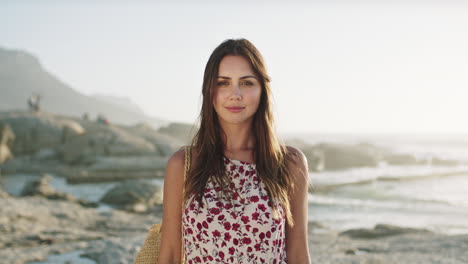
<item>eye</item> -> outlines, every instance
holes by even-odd
[[[218,87],[219,86],[228,85],[229,83],[225,81],[219,81],[221,82],[217,82]]]
[[[254,84],[250,81],[246,81],[242,83],[242,85],[247,86],[251,86]]]

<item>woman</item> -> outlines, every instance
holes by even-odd
[[[297,264],[310,263],[307,236],[307,216],[308,166],[304,154],[298,149],[280,144],[274,131],[269,80],[262,56],[252,43],[245,39],[229,39],[220,44],[213,52],[206,65],[202,90],[203,100],[200,118],[200,127],[191,144],[191,166],[185,184],[185,196],[183,196],[185,150],[180,150],[173,154],[167,164],[164,189],[163,227],[159,263],[165,264],[181,263],[182,245],[186,263],[282,263]]]

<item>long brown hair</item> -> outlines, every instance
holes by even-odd
[[[286,220],[293,226],[288,193],[288,187],[292,185],[290,170],[287,165],[287,161],[292,159],[293,152],[289,152],[287,147],[277,138],[274,126],[274,120],[271,107],[272,103],[270,84],[270,78],[267,73],[263,57],[254,45],[249,40],[242,39],[228,39],[222,42],[212,53],[206,65],[204,75],[202,90],[203,99],[200,116],[200,126],[191,143],[193,161],[185,185],[186,192],[184,199],[189,199],[191,194],[195,194],[197,201],[201,205],[206,184],[210,176],[220,186],[226,197],[231,196],[225,192],[229,179],[225,172],[224,155],[223,132],[213,105],[213,101],[220,62],[227,55],[243,56],[249,63],[260,82],[262,91],[259,105],[252,122],[252,129],[255,145],[253,152],[258,177],[264,182],[273,210],[273,216],[278,215],[278,209],[275,201],[279,201],[285,210]]]

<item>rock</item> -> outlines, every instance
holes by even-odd
[[[119,208],[134,212],[146,212],[152,207],[156,204],[162,204],[163,195],[163,191],[162,186],[152,184],[142,181],[126,181],[116,186],[110,190],[101,198],[101,202],[113,205]]]
[[[429,164],[433,165],[442,166],[456,166],[460,165],[460,162],[456,160],[440,159],[442,158],[432,157],[434,158],[430,159]]]
[[[189,124],[181,123],[173,122],[175,123],[171,123],[167,126],[159,128],[158,132],[162,133],[178,139],[182,142],[183,142],[183,145],[190,144],[191,140],[197,131],[197,127],[194,126]]]
[[[10,160],[5,163],[0,165],[1,169],[4,174],[16,174],[20,173],[31,174],[36,174],[49,173],[57,175],[62,175],[66,176],[75,174],[79,167],[71,167],[63,163],[58,160],[51,157],[44,157],[44,159],[37,159],[32,155],[23,155]]]
[[[379,158],[373,148],[371,148],[367,145],[361,144],[353,145],[339,144],[321,143],[316,145],[304,147],[302,150],[310,163],[310,169],[317,171],[324,170],[339,170],[357,167],[374,167],[378,164]]]
[[[2,164],[9,160],[13,159],[13,155],[10,149],[10,148],[13,144],[15,137],[15,136],[11,128],[8,124],[0,124],[0,164]]]
[[[13,159],[13,157],[14,157],[9,148],[6,144],[0,144],[0,164],[2,164],[9,160]]]
[[[155,145],[141,137],[132,134],[117,126],[110,126],[87,122],[86,129],[88,133],[68,139],[58,150],[63,161],[68,164],[84,164],[89,165],[89,161],[93,159],[97,156],[128,156],[132,155],[136,156],[147,155],[158,155]]]
[[[9,147],[12,147],[15,139],[16,137],[10,125],[6,124],[0,124],[0,145],[5,145]]]
[[[98,182],[115,181],[144,178],[152,178],[163,177],[168,158],[166,157],[161,157],[153,155],[154,156],[132,156],[110,157],[100,156],[96,157],[93,165],[86,168],[73,175],[67,176],[67,181],[70,183]]]
[[[351,229],[340,233],[340,235],[345,235],[353,238],[374,239],[389,236],[412,233],[430,233],[430,231],[423,229],[409,228],[401,227],[385,224],[378,224],[372,229],[366,229],[362,228],[356,229]]]
[[[43,148],[58,147],[62,142],[63,129],[66,128],[74,127],[76,131],[84,131],[80,124],[70,119],[49,113],[45,112],[18,112],[4,112],[0,113],[0,125],[7,124],[11,127],[16,137],[15,142],[10,150],[16,155],[22,155],[33,154]]]
[[[89,248],[95,242],[102,241],[108,237],[119,237],[122,242],[121,247],[114,249],[133,257],[136,253],[136,249],[132,249],[133,245],[138,245],[142,243],[149,227],[154,223],[160,222],[162,217],[150,214],[141,215],[112,210],[101,212],[93,208],[85,208],[75,203],[67,201],[48,200],[38,196],[0,198],[0,263],[27,263],[31,261],[46,261],[48,255],[65,253],[79,249]],[[121,263],[132,263],[128,260]],[[114,261],[104,263],[115,263]],[[139,239],[128,238],[135,237]]]
[[[62,193],[55,190],[50,184],[51,179],[53,178],[49,175],[45,174],[38,180],[34,180],[27,183],[26,184],[21,193],[22,196],[42,196],[48,199],[57,200],[65,200],[77,203],[85,207],[97,207],[98,205],[97,203],[75,198],[73,195],[66,193]]]
[[[410,154],[390,153],[386,155],[385,154],[383,158],[388,164],[393,165],[414,165],[418,164],[418,161],[414,155]]]
[[[1,189],[0,190],[0,198],[8,198],[10,195],[6,192]]]
[[[32,196],[37,195],[46,196],[51,195],[56,193],[56,191],[51,185],[50,187],[50,182],[52,179],[51,175],[43,174],[39,180],[34,180],[26,183],[21,193],[21,196]]]
[[[149,125],[145,123],[140,123],[132,127],[124,127],[128,132],[141,137],[150,142],[154,145],[157,150],[157,153],[161,156],[166,156],[166,157],[171,155],[178,149],[183,145],[183,140],[180,139],[174,136],[161,133],[155,130]]]
[[[143,236],[132,236],[134,237],[118,238],[109,238],[101,240],[91,242],[89,246],[85,250],[85,252],[81,256],[91,259],[99,263],[133,263],[134,259],[142,245],[145,237]]]

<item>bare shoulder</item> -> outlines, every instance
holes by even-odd
[[[289,163],[288,165],[292,166],[298,169],[304,169],[308,172],[308,164],[307,159],[303,152],[299,149],[295,147],[291,146],[286,146],[288,151],[287,155],[289,156]]]
[[[183,177],[185,161],[185,150],[184,148],[180,148],[180,149],[173,153],[167,162],[165,180],[167,180],[179,182],[183,182]]]

